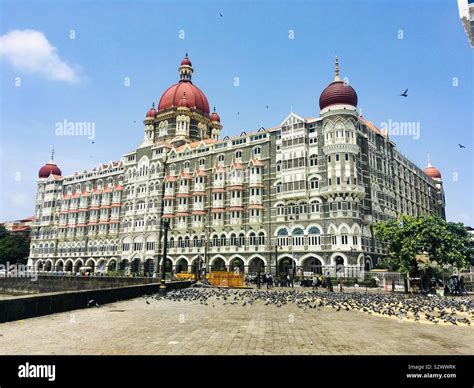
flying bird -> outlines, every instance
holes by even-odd
[[[408,97],[408,93],[407,95],[408,89],[407,89],[401,94],[400,95],[400,96],[407,97]]]
[[[458,144],[459,148],[466,148],[464,145],[460,144]]]
[[[219,12],[220,17],[223,17],[222,13]]]

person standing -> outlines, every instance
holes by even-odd
[[[327,288],[329,292],[333,292],[333,288],[331,276],[329,274],[326,278],[327,286]]]
[[[317,290],[318,282],[318,280],[316,276],[314,274],[312,281],[312,290]]]

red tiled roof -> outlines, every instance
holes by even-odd
[[[264,163],[261,161],[257,159],[251,159],[249,163],[249,165],[252,164],[255,166],[264,166]]]
[[[244,211],[244,208],[243,207],[239,207],[233,206],[235,207],[229,207],[228,210],[231,211]]]
[[[245,166],[244,165],[240,163],[235,162],[232,164],[232,168],[238,170],[245,170]]]

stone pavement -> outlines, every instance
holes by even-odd
[[[321,309],[303,311],[293,304],[285,305],[280,308],[264,305],[261,300],[252,306],[230,305],[223,306],[221,301],[215,301],[215,307],[201,305],[197,302],[175,302],[167,300],[151,300],[148,305],[143,298],[139,298],[94,308],[78,310],[19,321],[0,324],[0,354],[21,354],[25,355],[44,354],[112,355],[117,354],[136,355],[140,354],[199,355],[304,355],[313,354],[330,355],[425,354],[474,354],[474,328],[439,325],[406,321],[400,322],[395,318],[369,315],[358,311],[336,311],[328,307]]]

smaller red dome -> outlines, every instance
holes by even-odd
[[[146,115],[147,118],[151,118],[155,117],[156,113],[156,111],[154,107],[154,103],[153,103],[151,108],[148,111]]]
[[[51,161],[40,168],[39,173],[39,178],[48,178],[51,174],[61,176],[61,171],[55,163]]]
[[[436,167],[429,165],[424,169],[424,173],[428,176],[432,178],[439,179],[441,179],[441,174],[439,170]]]
[[[184,65],[192,67],[192,64],[189,58],[188,57],[187,53],[186,56],[181,62],[181,66],[185,66]]]
[[[220,117],[217,113],[215,108],[214,106],[214,110],[210,116],[210,120],[213,121],[220,122]]]

